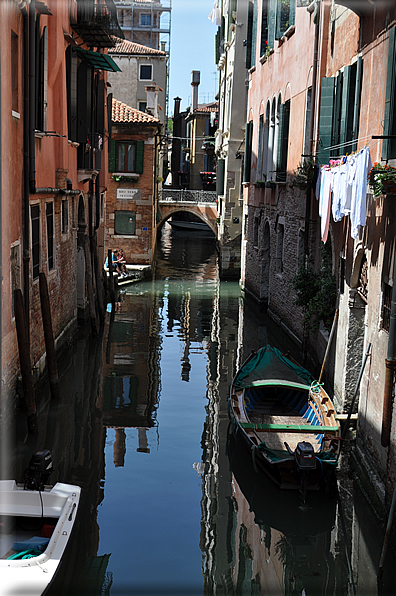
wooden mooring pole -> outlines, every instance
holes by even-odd
[[[105,318],[105,311],[103,293],[103,289],[101,275],[101,269],[99,263],[98,247],[97,238],[97,231],[95,231],[91,244],[94,262],[94,271],[96,283],[97,299],[99,318],[101,324],[103,325]]]
[[[49,296],[47,280],[44,272],[39,272],[39,283],[41,308],[46,349],[46,355],[49,377],[50,389],[52,398],[59,398],[59,382],[55,346],[53,333],[52,320]]]
[[[96,310],[95,305],[93,286],[92,269],[91,253],[90,248],[90,242],[88,236],[84,236],[84,245],[85,267],[87,289],[88,295],[89,309],[91,325],[92,333],[94,337],[98,337],[98,323]]]
[[[25,406],[26,405],[28,429],[30,433],[36,433],[38,429],[36,408],[34,390],[31,366],[30,349],[24,310],[24,303],[21,289],[14,290],[14,306],[19,355]]]

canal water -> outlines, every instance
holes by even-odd
[[[118,294],[115,312],[108,312],[101,338],[78,337],[60,363],[61,393],[59,401],[50,400],[47,387],[43,387],[39,400],[39,435],[28,435],[23,417],[16,423],[17,437],[10,461],[17,479],[21,479],[31,454],[38,448],[49,448],[55,465],[51,480],[80,484],[82,495],[77,521],[65,559],[48,595],[74,595],[261,595],[319,596],[396,594],[395,559],[392,549],[388,550],[382,585],[378,586],[376,578],[384,532],[354,484],[346,455],[339,478],[341,499],[334,491],[327,494],[309,493],[307,510],[301,510],[298,493],[278,490],[265,476],[254,471],[250,456],[230,428],[227,409],[228,388],[237,366],[252,349],[270,343],[299,357],[289,340],[270,319],[245,300],[237,282],[219,282],[217,254],[213,239],[201,234],[175,233],[166,228],[157,254],[153,280],[128,285]]]

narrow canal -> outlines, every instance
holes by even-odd
[[[227,411],[228,390],[236,365],[253,349],[269,343],[283,349],[294,349],[277,325],[244,300],[237,282],[219,282],[216,250],[213,240],[203,235],[175,233],[165,229],[157,256],[154,279],[127,286],[119,295],[113,319],[109,313],[100,339],[78,338],[60,364],[61,396],[57,403],[49,398],[46,386],[40,395],[39,436],[28,436],[23,420],[18,421],[15,454],[12,467],[19,480],[33,451],[45,447],[51,450],[55,469],[50,480],[80,484],[83,492],[76,525],[64,563],[48,595],[214,595],[287,595],[314,596],[395,594],[395,557],[389,548],[382,586],[377,586],[376,575],[384,536],[379,523],[354,485],[345,457],[340,478],[341,500],[330,494],[309,494],[307,512],[299,509],[299,494],[278,491],[265,477],[254,471],[250,456],[231,433]]]

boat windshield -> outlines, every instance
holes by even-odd
[[[264,382],[273,381],[271,382],[281,381],[294,383],[309,389],[312,381],[312,377],[308,371],[302,367],[294,363],[283,355],[278,349],[267,345],[259,350],[257,354],[244,365],[236,376],[233,383],[236,388],[245,388],[250,386],[259,384],[260,381]]]

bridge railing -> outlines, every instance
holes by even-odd
[[[162,188],[159,192],[159,202],[166,202],[195,203],[193,204],[202,203],[212,203],[216,204],[217,195],[216,191],[193,190],[185,189],[168,189]]]

